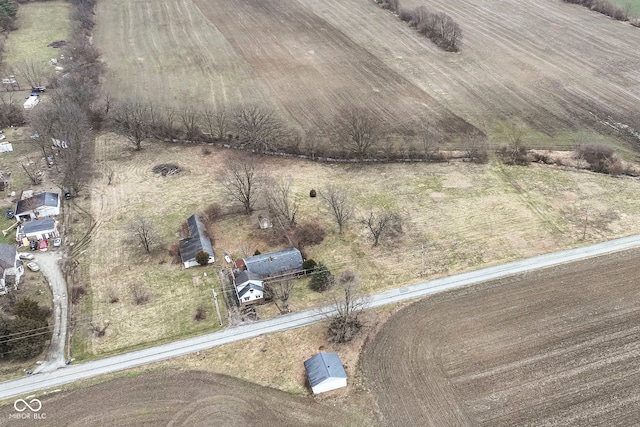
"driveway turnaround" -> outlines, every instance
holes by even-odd
[[[323,320],[335,313],[333,306],[327,306],[242,325],[209,334],[89,362],[66,366],[53,372],[36,374],[18,379],[0,383],[0,399],[6,399],[56,387],[76,381],[181,356],[233,342],[247,339],[269,333],[282,331],[306,326]],[[640,247],[640,234],[579,248],[557,252],[464,273],[420,283],[367,296],[368,307],[376,307],[422,297],[428,295],[539,269],[633,248]]]

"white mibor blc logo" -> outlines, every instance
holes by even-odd
[[[23,399],[19,399],[14,402],[14,409],[18,412],[23,412],[28,409],[32,411],[32,412],[36,412],[40,411],[42,407],[42,402],[38,399],[34,398],[28,402]]]

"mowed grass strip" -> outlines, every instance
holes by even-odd
[[[350,268],[361,278],[363,292],[374,292],[471,269],[640,232],[640,181],[581,172],[571,172],[545,166],[515,167],[495,163],[476,165],[459,162],[432,164],[334,165],[279,158],[257,157],[259,173],[290,180],[300,222],[317,221],[328,231],[324,243],[304,249],[308,257],[327,265],[334,274]],[[258,230],[258,214],[229,216],[215,222],[213,237],[218,260],[213,266],[184,270],[181,264],[172,264],[166,248],[178,241],[180,226],[188,216],[215,202],[224,209],[231,207],[217,179],[224,172],[231,150],[215,150],[207,156],[200,147],[148,142],[136,153],[118,136],[110,134],[99,137],[95,154],[99,171],[91,187],[91,210],[99,225],[93,233],[91,244],[79,261],[88,266],[92,300],[81,317],[95,322],[110,321],[105,337],[91,339],[87,356],[118,352],[124,349],[216,329],[218,324],[213,308],[212,289],[222,293],[224,285],[218,281],[217,270],[224,268],[223,249],[238,257],[250,256],[257,249],[263,253],[285,247],[268,245],[268,231]],[[373,248],[365,228],[357,221],[373,210],[386,208],[398,211],[404,220],[404,235]],[[351,193],[357,214],[341,236],[321,198],[309,198],[310,189],[322,190],[330,182]],[[162,243],[150,256],[130,241],[130,221],[139,215],[145,215],[160,229]],[[289,303],[294,311],[328,303],[330,297],[308,291],[305,280],[299,281]],[[165,178],[152,174],[153,166],[162,163],[177,163],[183,171]],[[133,286],[143,286],[152,295],[149,304],[137,305],[132,302]],[[200,304],[207,310],[207,320],[196,323],[192,317]],[[259,308],[261,318],[278,315],[272,305]],[[110,292],[116,292],[119,303],[109,303]],[[114,171],[113,183],[108,185],[106,172]]]
[[[19,79],[18,69],[26,60],[36,64],[41,63],[47,66],[49,59],[59,57],[61,50],[55,48],[47,47],[48,44],[55,41],[67,39],[71,28],[69,15],[72,6],[67,2],[61,1],[45,1],[20,4],[18,9],[17,30],[11,32],[7,41],[4,62],[7,69],[12,70]],[[20,83],[27,84],[20,79]]]

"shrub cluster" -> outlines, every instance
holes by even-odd
[[[333,286],[334,282],[334,278],[332,274],[326,266],[322,263],[318,263],[313,270],[311,278],[308,285],[310,289],[316,292],[323,292],[329,290]]]
[[[615,175],[619,175],[623,173],[623,167],[621,162],[616,158],[614,150],[610,147],[598,144],[590,144],[577,147],[574,154],[576,158],[584,160],[588,165],[590,170],[595,172]]]

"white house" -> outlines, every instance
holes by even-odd
[[[209,254],[208,263],[213,263],[215,260],[211,241],[204,225],[201,221],[198,215],[194,214],[187,219],[189,234],[188,238],[180,240],[179,247],[181,259],[185,268],[188,268],[200,265],[196,260],[196,256],[201,250]]]
[[[60,198],[57,193],[45,192],[24,199],[19,201],[16,206],[15,213],[16,218],[22,221],[50,216],[60,215]]]
[[[311,387],[314,394],[318,394],[347,386],[347,376],[338,355],[333,353],[320,352],[311,358],[305,361],[304,364]]]
[[[16,246],[4,244],[0,244],[0,295],[4,295],[9,291],[12,286],[14,290],[17,290],[17,286],[20,278],[24,272],[24,269],[22,265],[22,261],[18,260],[17,255]]]
[[[262,301],[264,297],[264,283],[260,275],[246,271],[242,271],[238,276],[234,278],[234,284],[239,304],[242,307]]]

